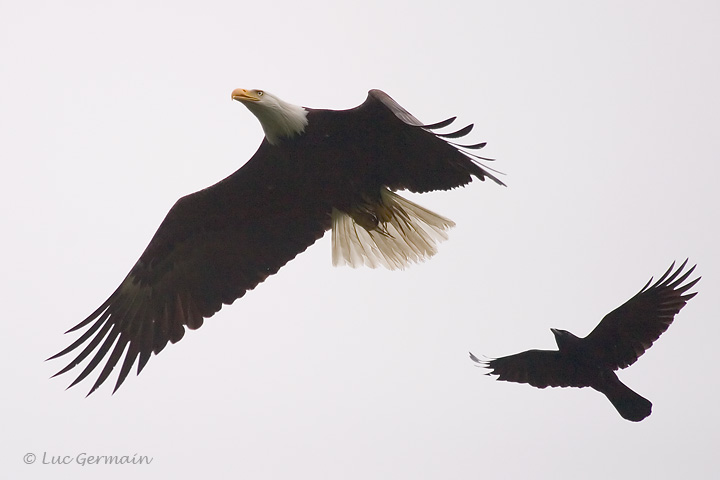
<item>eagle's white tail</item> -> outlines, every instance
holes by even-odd
[[[424,261],[437,253],[437,243],[449,238],[446,231],[455,225],[453,221],[432,212],[384,188],[381,193],[382,206],[390,219],[379,224],[375,230],[368,230],[359,224],[347,213],[334,209],[332,213],[332,251],[333,265],[346,264],[354,268],[364,265],[374,268],[381,265],[389,269],[403,269],[411,263]]]

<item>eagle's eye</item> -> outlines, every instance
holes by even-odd
[[[261,90],[257,90],[256,93],[258,97],[259,97],[263,96],[264,92]]]

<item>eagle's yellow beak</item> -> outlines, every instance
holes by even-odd
[[[251,91],[242,88],[238,88],[233,91],[231,95],[233,100],[242,101],[240,102],[247,101],[258,101],[261,99]]]

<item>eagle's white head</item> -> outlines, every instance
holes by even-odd
[[[286,102],[266,91],[254,89],[249,90],[239,88],[232,91],[232,99],[242,102],[259,120],[269,143],[276,146],[282,138],[290,138],[303,132],[308,122],[306,109]]]

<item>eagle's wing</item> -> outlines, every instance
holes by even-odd
[[[67,372],[89,357],[90,361],[71,386],[82,380],[104,361],[104,365],[90,393],[101,385],[124,355],[115,388],[121,385],[138,357],[138,373],[144,368],[152,353],[158,354],[168,342],[175,343],[184,336],[184,326],[195,330],[209,317],[263,281],[321,237],[330,226],[330,208],[315,195],[300,196],[291,182],[283,182],[283,159],[266,157],[273,151],[264,141],[257,153],[237,172],[215,185],[180,199],[171,209],[136,264],[114,293],[94,312],[71,330],[87,329],[74,343],[51,358],[55,358],[80,349],[80,353],[57,375]]]
[[[437,252],[437,244],[447,238],[446,231],[454,225],[452,221],[395,194],[396,190],[408,190],[419,193],[438,190],[447,190],[468,184],[475,178],[482,180],[489,178],[502,185],[473,152],[485,144],[463,145],[454,142],[470,132],[471,126],[449,133],[438,133],[438,129],[451,124],[451,119],[431,125],[424,125],[386,94],[378,90],[371,90],[362,105],[346,110],[309,110],[307,131],[295,144],[298,151],[290,154],[300,157],[310,151],[315,153],[312,164],[318,181],[327,185],[327,195],[333,198],[333,264],[345,263],[355,267],[362,265],[374,266],[381,265],[391,269],[404,268],[409,264],[429,258]],[[379,228],[372,230],[373,223]]]
[[[470,353],[471,360],[491,370],[487,375],[496,375],[498,380],[520,383],[526,383],[538,388],[553,387],[583,387],[590,386],[587,376],[578,370],[576,364],[562,356],[559,351],[543,350],[530,350],[521,353],[489,360],[481,360]]]
[[[684,294],[699,281],[700,277],[684,284],[695,268],[695,266],[683,273],[687,260],[673,272],[674,263],[657,282],[651,285],[652,279],[633,297],[616,309],[609,313],[583,341],[588,353],[600,364],[613,369],[624,368],[634,363],[667,329],[673,321],[674,317],[696,293]]]
[[[453,132],[439,134],[438,130],[448,126],[454,121],[455,117],[430,125],[423,124],[385,93],[379,90],[371,90],[366,101],[355,110],[357,117],[366,119],[365,134],[373,140],[366,145],[374,150],[373,158],[382,160],[382,164],[374,166],[385,176],[385,184],[393,190],[405,189],[419,193],[437,190],[446,190],[467,184],[471,181],[473,176],[484,181],[487,177],[500,185],[505,184],[491,173],[489,168],[481,164],[479,160],[492,161],[487,158],[478,156],[472,152],[485,146],[485,143],[469,144],[456,143],[458,139],[467,135],[473,128],[472,124]]]

